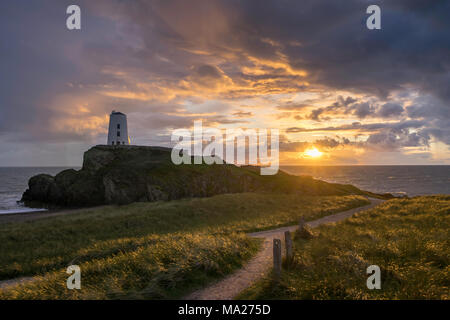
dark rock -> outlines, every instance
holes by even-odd
[[[30,178],[28,185],[29,187],[25,192],[22,197],[22,201],[34,201],[49,202],[51,201],[49,197],[50,194],[55,192],[56,187],[54,179],[52,176],[45,174],[40,174]],[[53,188],[52,192],[49,191]]]

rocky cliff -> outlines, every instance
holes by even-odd
[[[129,146],[96,146],[85,152],[82,169],[77,171],[72,169],[62,171],[54,177],[43,174],[32,177],[29,181],[29,187],[23,194],[22,201],[29,206],[62,207],[79,207],[106,204],[125,204],[138,201],[152,201],[176,199],[186,197],[205,197],[223,193],[232,193],[257,191],[262,192],[281,192],[326,195],[363,194],[376,196],[349,185],[331,184],[308,177],[300,177],[289,175],[280,171],[276,176],[259,176],[259,168],[251,167],[239,167],[227,164],[221,165],[174,165],[170,160],[171,149],[159,147]]]

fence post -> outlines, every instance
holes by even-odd
[[[304,229],[305,225],[305,220],[303,216],[302,216],[299,221],[299,229],[297,230],[302,231]]]
[[[286,260],[289,264],[293,259],[293,245],[290,231],[285,231],[285,237],[286,255]]]
[[[279,281],[281,274],[281,267],[282,263],[281,254],[281,240],[279,239],[273,239],[273,253],[274,273],[274,279],[277,283]]]

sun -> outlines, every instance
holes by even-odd
[[[321,157],[323,153],[316,148],[315,146],[304,151],[303,154],[304,157],[313,158],[317,158]]]

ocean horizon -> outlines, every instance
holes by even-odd
[[[391,193],[395,195],[413,196],[439,194],[450,194],[450,165],[365,165],[331,166],[298,166],[289,165],[280,166],[280,170],[296,175],[307,175],[317,179],[332,183],[351,184],[361,189],[377,193]],[[81,167],[0,167],[0,214],[8,214],[41,210],[24,207],[22,204],[17,203],[28,186],[28,179],[35,175],[42,173],[54,175],[63,170],[72,168],[77,170]]]

